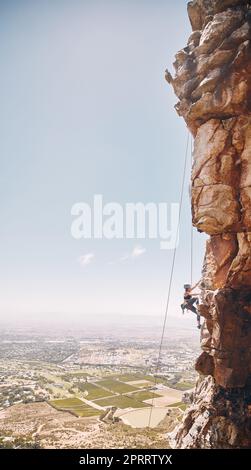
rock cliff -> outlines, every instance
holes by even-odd
[[[171,436],[172,446],[180,448],[212,448],[250,447],[251,443],[251,0],[195,0],[188,3],[188,13],[193,31],[185,48],[176,54],[174,78],[167,70],[166,79],[173,87],[179,101],[176,107],[178,114],[183,117],[194,137],[192,180],[192,214],[194,226],[209,235],[202,274],[200,314],[205,318],[201,336],[202,353],[195,366],[200,375],[195,391],[193,404],[186,414],[182,423]]]

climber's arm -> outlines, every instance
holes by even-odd
[[[198,284],[199,285],[201,281],[199,280],[191,289],[192,292],[197,286],[198,288]],[[201,295],[199,294],[192,294],[195,295]]]
[[[201,281],[197,282],[197,284],[196,284],[191,288],[191,292],[193,292],[193,294],[196,298],[199,294],[200,295],[199,291],[198,294],[196,291],[194,294],[193,290],[196,289],[196,286],[197,288],[200,283],[200,282]]]

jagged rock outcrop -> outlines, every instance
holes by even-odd
[[[188,12],[193,31],[185,48],[176,54],[174,79],[167,70],[166,77],[179,99],[176,110],[185,120],[194,137],[192,180],[192,213],[194,227],[210,235],[207,244],[201,286],[202,294],[200,311],[205,320],[201,338],[202,353],[196,363],[196,369],[201,375],[196,391],[193,405],[188,411],[181,426],[172,436],[172,444],[176,447],[188,448],[199,447],[251,447],[251,210],[251,0],[195,0],[188,3]]]
[[[251,415],[251,409],[247,405],[247,400],[251,398],[243,389],[224,389],[216,385],[215,381],[211,375],[203,380],[199,380],[196,387],[193,403],[184,417],[182,424],[178,426],[173,433],[169,434],[169,442],[173,448],[202,448],[206,449],[219,448],[250,448],[250,422],[247,417]]]

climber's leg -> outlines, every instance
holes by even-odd
[[[184,314],[184,311],[187,307],[186,303],[182,303],[184,304],[181,304],[182,314]]]
[[[189,303],[187,306],[187,309],[191,311],[197,315],[198,314],[197,310],[195,306]]]
[[[187,302],[187,309],[191,311],[196,314],[197,320],[197,328],[200,329],[201,329],[200,316],[197,309],[194,305],[194,303],[198,304],[199,303],[197,298],[193,298]]]

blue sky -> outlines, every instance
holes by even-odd
[[[0,272],[0,311],[11,319],[37,319],[64,318],[73,321],[99,315],[163,315],[167,290],[172,252],[160,250],[158,241],[146,240],[74,240],[71,236],[71,206],[78,201],[92,202],[94,194],[102,194],[105,202],[178,202],[187,132],[184,122],[177,115],[173,107],[177,100],[164,78],[165,67],[171,68],[175,53],[185,45],[190,29],[186,11],[186,1],[110,0],[36,0],[2,1],[0,3],[0,79],[1,121],[0,154],[1,164],[0,179],[1,249]],[[188,188],[189,178],[187,174],[184,210],[182,214],[181,237],[174,277],[170,313],[178,318],[183,284],[189,280],[189,253],[190,217]],[[204,236],[195,234],[195,278],[199,278],[204,246]],[[122,262],[117,261],[140,244],[145,252]],[[89,264],[81,265],[78,258],[94,254]]]

